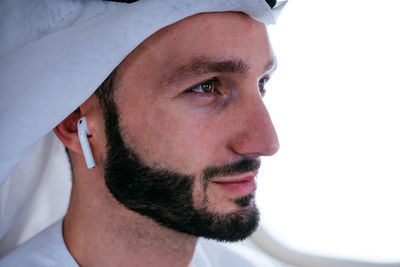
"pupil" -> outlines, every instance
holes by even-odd
[[[205,92],[212,92],[212,85],[208,83],[207,84],[203,84],[202,87]]]

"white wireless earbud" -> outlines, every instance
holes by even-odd
[[[80,118],[77,124],[78,134],[84,157],[88,168],[91,169],[95,167],[95,165],[94,161],[89,142],[87,136],[91,136],[91,132],[89,130],[87,126],[87,121],[85,117],[81,117],[83,118]]]

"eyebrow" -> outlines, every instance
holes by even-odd
[[[248,70],[248,66],[241,60],[231,60],[215,61],[204,58],[196,58],[190,63],[186,65],[178,67],[177,69],[172,71],[170,75],[168,75],[167,82],[171,84],[176,84],[187,79],[195,77],[199,75],[211,73],[229,73],[246,74]]]
[[[170,72],[167,76],[166,82],[169,84],[178,84],[188,79],[190,79],[200,75],[211,73],[220,73],[239,74],[246,75],[250,67],[242,60],[224,60],[220,61],[212,60],[205,58],[195,58],[192,62],[186,65],[181,66],[174,70]],[[268,62],[265,67],[265,72],[272,72],[276,67],[276,60],[273,56]]]

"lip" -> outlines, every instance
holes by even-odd
[[[236,194],[237,195],[247,195],[253,193],[256,189],[257,187],[256,183],[255,178],[257,174],[257,171],[256,171],[246,175],[245,176],[241,176],[232,178],[223,178],[212,181],[212,183],[227,192]]]

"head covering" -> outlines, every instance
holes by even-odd
[[[277,17],[285,2],[278,2],[273,9],[263,0],[162,0],[142,0],[131,4],[91,0],[3,0],[0,5],[0,85],[0,186],[0,240],[5,235],[21,211],[31,199],[39,184],[46,180],[46,176],[53,176],[60,172],[69,175],[68,164],[63,164],[57,171],[52,167],[60,156],[62,162],[67,162],[59,142],[55,140],[51,130],[87,99],[121,61],[144,40],[160,29],[192,15],[205,12],[240,11],[267,25],[275,22]],[[268,0],[272,6],[275,1]]]

